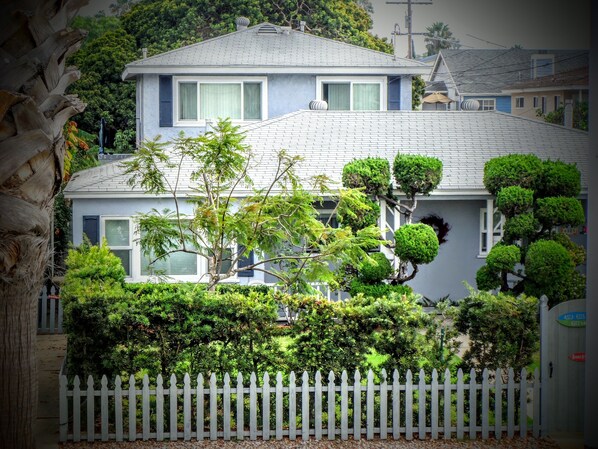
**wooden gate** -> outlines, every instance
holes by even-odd
[[[560,432],[583,432],[583,426],[585,367],[585,341],[586,299],[567,301],[559,304],[549,310],[547,297],[543,296],[540,301],[541,342],[542,416],[543,434],[548,435]]]

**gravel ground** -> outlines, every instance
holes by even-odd
[[[494,439],[470,441],[448,440],[416,440],[408,441],[403,439],[398,441],[366,440],[355,441],[351,440],[346,441],[310,440],[304,442],[300,440],[292,441],[285,439],[278,441],[226,441],[220,440],[216,441],[170,442],[145,441],[127,442],[119,442],[69,443],[60,445],[60,449],[79,449],[83,448],[104,449],[172,449],[211,448],[237,449],[254,448],[312,448],[316,449],[333,448],[357,448],[361,449],[378,448],[440,449],[459,448],[502,448],[525,449],[558,449],[559,447],[555,442],[549,439],[537,439],[533,438],[517,439],[503,439],[499,441]]]

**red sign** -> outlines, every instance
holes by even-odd
[[[568,356],[569,359],[576,362],[585,362],[586,358],[586,356],[585,352],[576,352],[578,353],[573,353]]]

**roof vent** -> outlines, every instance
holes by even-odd
[[[236,22],[237,31],[243,30],[247,29],[250,22],[250,20],[246,17],[241,16],[237,18],[236,19],[235,24]]]
[[[328,104],[326,101],[322,100],[311,100],[309,104],[309,109],[312,110],[327,110],[328,108]]]
[[[283,26],[282,25],[281,30],[284,35],[289,35],[292,28],[289,26]]]
[[[259,27],[257,34],[264,34],[269,35],[274,34],[278,34],[278,30],[277,29],[274,25],[266,24]]]
[[[480,106],[480,102],[478,100],[472,99],[468,99],[461,102],[461,110],[470,111],[475,111],[479,110]]]

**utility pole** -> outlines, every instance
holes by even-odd
[[[386,1],[386,4],[407,4],[407,12],[406,21],[408,41],[408,50],[407,59],[413,59],[413,35],[418,34],[426,34],[424,33],[414,33],[412,29],[412,6],[423,5],[430,5],[434,3],[431,1],[418,1],[414,2],[410,0],[405,1]],[[394,33],[396,37],[399,33]]]

